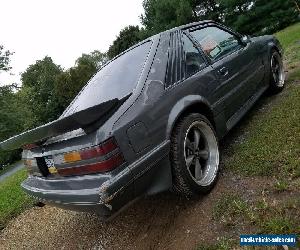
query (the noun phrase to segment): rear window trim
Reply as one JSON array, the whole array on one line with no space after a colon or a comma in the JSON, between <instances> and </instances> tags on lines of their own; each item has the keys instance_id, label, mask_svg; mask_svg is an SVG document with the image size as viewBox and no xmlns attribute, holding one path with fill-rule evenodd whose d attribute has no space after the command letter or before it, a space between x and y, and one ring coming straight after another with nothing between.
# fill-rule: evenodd
<instances>
[{"instance_id":1,"label":"rear window trim","mask_svg":"<svg viewBox=\"0 0 300 250\"><path fill-rule=\"evenodd\" d=\"M137 83L133 91L136 89L139 82L141 78L142 74L144 70L154 43L152 39L150 38L149 38L131 47L110 60L106 63L93 75L91 77L87 83L85 84L72 101L67 107L64 111L59 118L63 118L69 109L74 103L89 84L96 74L109 64L114 61L118 58L136 48L146 43L151 42L150 47L148 52L143 66L141 70L141 72L137 81Z\"/></svg>"}]
</instances>

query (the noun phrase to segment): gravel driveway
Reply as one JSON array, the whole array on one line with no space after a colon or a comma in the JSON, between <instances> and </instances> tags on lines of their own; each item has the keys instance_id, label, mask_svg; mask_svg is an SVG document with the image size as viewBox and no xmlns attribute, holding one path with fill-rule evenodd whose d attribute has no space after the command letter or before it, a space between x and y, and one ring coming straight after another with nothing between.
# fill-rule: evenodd
<instances>
[{"instance_id":1,"label":"gravel driveway","mask_svg":"<svg viewBox=\"0 0 300 250\"><path fill-rule=\"evenodd\" d=\"M245 190L244 194L248 196L253 195L253 188L260 190L266 181L262 180L258 183L252 179L238 178L223 173L215 189L208 195L198 200L186 200L172 194L168 193L142 199L137 202L110 222L103 222L96 215L67 211L48 206L40 208L35 207L25 212L13 220L9 224L0 234L0 249L97 249L196 249L198 244L212 242L226 233L220 224L212 219L212 213L214 204L226 191L237 192L241 190ZM238 229L230 229L226 234L235 237L241 233L236 231ZM242 225L238 230L243 230Z\"/></svg>"},{"instance_id":2,"label":"gravel driveway","mask_svg":"<svg viewBox=\"0 0 300 250\"><path fill-rule=\"evenodd\" d=\"M175 196L171 194L163 194L150 198L140 200L128 209L122 213L111 222L103 222L95 215L84 213L71 212L48 206L40 208L36 207L25 212L11 222L0 234L0 249L194 249L198 242L210 238L214 238L213 232L217 230L210 223L210 218L205 211L211 211L211 201L218 189L200 201L187 201Z\"/></svg>"}]
</instances>

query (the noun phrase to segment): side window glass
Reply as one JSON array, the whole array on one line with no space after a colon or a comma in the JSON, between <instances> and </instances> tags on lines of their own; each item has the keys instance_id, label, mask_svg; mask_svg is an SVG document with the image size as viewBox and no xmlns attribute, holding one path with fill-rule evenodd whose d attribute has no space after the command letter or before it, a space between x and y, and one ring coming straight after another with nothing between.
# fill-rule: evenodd
<instances>
[{"instance_id":1,"label":"side window glass","mask_svg":"<svg viewBox=\"0 0 300 250\"><path fill-rule=\"evenodd\" d=\"M185 58L186 70L185 68L186 78L187 78L193 75L205 67L206 64L201 54L192 41L184 34L183 37L183 46Z\"/></svg>"},{"instance_id":2,"label":"side window glass","mask_svg":"<svg viewBox=\"0 0 300 250\"><path fill-rule=\"evenodd\" d=\"M191 33L201 46L203 51L213 60L216 60L239 49L241 46L238 40L234 35L216 27L208 27L206 28L201 29L191 32Z\"/></svg>"}]
</instances>

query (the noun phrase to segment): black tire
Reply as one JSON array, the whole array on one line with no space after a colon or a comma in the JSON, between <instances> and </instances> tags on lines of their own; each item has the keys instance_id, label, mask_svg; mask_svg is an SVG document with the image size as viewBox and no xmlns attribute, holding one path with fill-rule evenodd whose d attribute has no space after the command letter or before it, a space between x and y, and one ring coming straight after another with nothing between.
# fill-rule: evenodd
<instances>
[{"instance_id":1,"label":"black tire","mask_svg":"<svg viewBox=\"0 0 300 250\"><path fill-rule=\"evenodd\" d=\"M270 68L270 76L269 89L269 93L274 94L276 94L280 92L284 89L285 83L285 75L283 63L281 55L275 50L272 50L270 58L269 66ZM277 72L276 71L275 67L278 67ZM275 62L275 66L274 64ZM275 73L274 71L275 69Z\"/></svg>"},{"instance_id":2,"label":"black tire","mask_svg":"<svg viewBox=\"0 0 300 250\"><path fill-rule=\"evenodd\" d=\"M170 154L173 178L173 187L175 191L188 198L192 198L201 194L206 194L210 192L216 183L218 178L219 170L219 149L216 134L213 127L208 119L204 116L200 114L194 113L181 119L175 127L172 134L171 141L171 149ZM207 135L212 136L208 140L213 146L207 148L212 148L216 147L216 150L212 150L214 154L207 150L208 154L207 162L205 166L212 162L211 159L215 159L217 164L211 164L211 166L215 166L216 168L215 172L210 172L213 173L210 177L206 177L212 180L206 184L198 183L196 179L192 175L191 170L188 166L186 159L186 151L187 149L185 141L188 140L190 145L195 145L195 142L191 143L187 137L188 137L192 127L190 126L195 126L194 124L198 125L194 128L197 130L199 125L203 126L203 131L199 130L204 141L206 136L203 133L204 129ZM205 176L205 170L201 171ZM196 172L196 163L194 172ZM203 180L206 178L204 176ZM215 155L215 158L212 157ZM192 165L189 166L193 167Z\"/></svg>"}]
</instances>

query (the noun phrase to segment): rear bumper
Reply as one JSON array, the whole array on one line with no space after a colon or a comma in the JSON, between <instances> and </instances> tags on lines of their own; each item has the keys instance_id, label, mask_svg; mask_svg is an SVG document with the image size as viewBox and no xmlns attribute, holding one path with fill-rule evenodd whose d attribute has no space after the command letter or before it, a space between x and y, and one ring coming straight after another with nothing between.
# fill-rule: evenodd
<instances>
[{"instance_id":1,"label":"rear bumper","mask_svg":"<svg viewBox=\"0 0 300 250\"><path fill-rule=\"evenodd\" d=\"M49 179L33 176L29 176L21 185L25 192L39 201L48 204L70 210L89 212L97 213L103 217L110 217L122 208L126 204L135 198L140 192L135 189L135 182L142 177L146 175L155 165L155 164L167 154L169 150L169 142L167 141L152 150L129 166L123 166L116 175L111 174L99 174L70 177L66 177L58 179ZM139 189L146 189L147 187L139 187ZM144 182L144 186L150 183Z\"/></svg>"},{"instance_id":2,"label":"rear bumper","mask_svg":"<svg viewBox=\"0 0 300 250\"><path fill-rule=\"evenodd\" d=\"M46 179L33 176L30 176L21 184L22 188L31 196L41 202L63 208L78 211L97 212L104 216L108 216L111 212L108 208L99 202L100 198L99 191L99 187L103 181L101 176L99 179L95 175L93 180L88 180L83 177L77 178L79 179L69 178L66 180L46 180ZM98 182L98 189L96 186L92 186L92 182ZM79 185L86 188L83 189L79 189L74 186Z\"/></svg>"},{"instance_id":3,"label":"rear bumper","mask_svg":"<svg viewBox=\"0 0 300 250\"><path fill-rule=\"evenodd\" d=\"M101 190L102 185L105 185L109 177L101 175L96 175L88 176L75 177L55 180L48 180L43 178L32 176L28 177L21 185L25 192L34 198L43 203L59 207L70 210L96 213L104 217L109 217L114 212L111 205L100 198L105 196L105 190Z\"/></svg>"}]
</instances>

